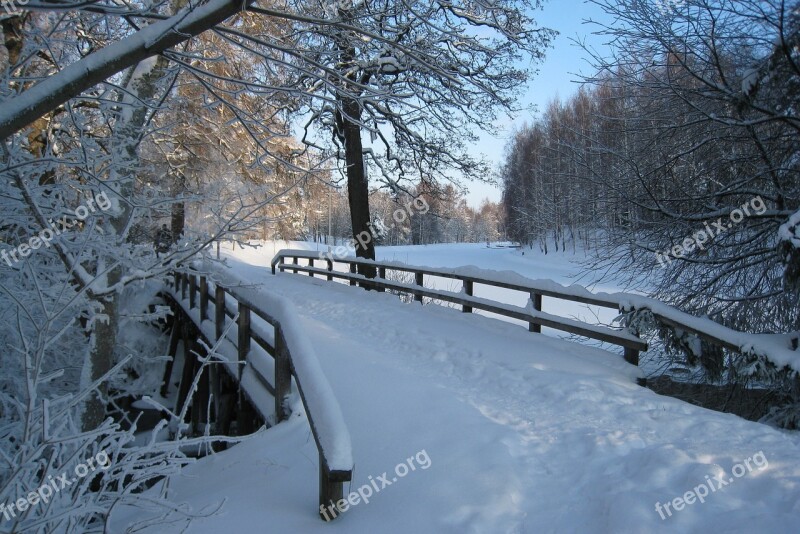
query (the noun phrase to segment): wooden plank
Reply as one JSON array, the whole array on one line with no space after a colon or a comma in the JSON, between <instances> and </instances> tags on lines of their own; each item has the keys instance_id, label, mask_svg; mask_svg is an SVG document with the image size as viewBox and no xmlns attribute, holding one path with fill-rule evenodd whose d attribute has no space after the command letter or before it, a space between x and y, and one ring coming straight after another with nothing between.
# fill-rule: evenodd
<instances>
[{"instance_id":1,"label":"wooden plank","mask_svg":"<svg viewBox=\"0 0 800 534\"><path fill-rule=\"evenodd\" d=\"M419 272L415 272L415 282L417 286L424 287L423 280L423 273ZM414 295L414 300L419 302L423 302L423 293L419 293Z\"/></svg>"},{"instance_id":2,"label":"wooden plank","mask_svg":"<svg viewBox=\"0 0 800 534\"><path fill-rule=\"evenodd\" d=\"M326 264L327 270L329 273L333 271L333 263L330 259L326 259ZM328 282L333 280L333 279L332 275L328 274L326 278Z\"/></svg>"},{"instance_id":3,"label":"wooden plank","mask_svg":"<svg viewBox=\"0 0 800 534\"><path fill-rule=\"evenodd\" d=\"M309 258L308 261L308 266L312 268L314 268L315 264L313 263L315 262L314 258ZM313 278L314 276L314 272L309 270L308 275Z\"/></svg>"}]
</instances>

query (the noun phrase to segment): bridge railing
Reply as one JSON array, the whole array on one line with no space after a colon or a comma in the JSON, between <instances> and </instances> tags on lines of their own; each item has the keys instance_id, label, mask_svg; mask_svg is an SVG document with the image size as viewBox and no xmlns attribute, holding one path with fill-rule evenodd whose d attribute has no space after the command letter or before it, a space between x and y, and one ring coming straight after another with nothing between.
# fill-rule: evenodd
<instances>
[{"instance_id":1,"label":"bridge railing","mask_svg":"<svg viewBox=\"0 0 800 534\"><path fill-rule=\"evenodd\" d=\"M399 262L385 262L349 257L321 256L319 252L285 249L278 252L271 263L273 273L286 271L323 277L328 280L339 279L348 280L351 285L358 285L380 291L391 290L410 295L420 302L426 297L461 305L463 312L469 313L476 309L527 322L529 331L540 333L543 326L623 347L625 360L634 365L638 365L639 352L647 350L648 344L636 335L624 329L615 329L604 326L594 325L548 313L542 310L542 297L549 297L619 310L619 304L616 300L591 293L583 289L568 288L550 281L515 280L508 278L492 278L486 273L474 274L465 269L446 269L410 266ZM528 306L525 308L474 296L476 285L491 286L521 292L529 296ZM460 292L445 291L424 287L425 276L459 280L462 285ZM414 274L414 285L387 279L386 274L391 271ZM377 278L367 278L357 273L359 265L375 267ZM345 273L334 268L335 263L348 266ZM307 264L303 265L298 260L302 260ZM317 267L318 263L326 267Z\"/></svg>"},{"instance_id":2,"label":"bridge railing","mask_svg":"<svg viewBox=\"0 0 800 534\"><path fill-rule=\"evenodd\" d=\"M351 480L353 467L351 441L340 407L322 370L314 350L298 325L293 305L286 298L261 293L257 303L239 288L210 283L204 275L176 271L171 289L172 297L192 321L209 346L215 346L220 339L234 350L228 350L229 363L224 366L254 407L267 419L273 414L277 422L287 420L291 413L287 401L291 391L293 379L305 410L319 454L319 494L320 516L327 521L336 517L335 503L343 498L343 483ZM253 342L272 358L272 362L265 362L261 351L251 350ZM274 405L268 406L266 401L271 395ZM229 329L236 333L228 337L225 333ZM197 403L203 405L208 400L200 398ZM213 306L213 316L209 315L209 305ZM235 326L229 323L235 319Z\"/></svg>"},{"instance_id":3,"label":"bridge railing","mask_svg":"<svg viewBox=\"0 0 800 534\"><path fill-rule=\"evenodd\" d=\"M593 293L580 286L567 287L548 280L530 280L520 275L490 272L474 268L460 268L454 269L418 267L397 262L377 261L351 257L342 257L311 251L285 249L278 252L271 263L273 273L286 271L323 277L328 280L338 279L347 280L350 284L383 291L387 289L414 296L417 301L422 301L423 297L459 304L466 313L478 309L528 322L530 332L540 332L543 326L624 347L625 361L638 366L640 351L647 350L648 344L627 328L614 329L585 323L547 313L542 310L542 296L613 309L630 317L644 312L651 313L655 320L676 332L687 333L713 345L741 353L750 353L766 359L779 366L789 365L800 371L800 355L796 350L799 337L747 333L730 329L707 318L695 317L654 299L627 293ZM494 286L524 293L529 296L528 306L524 308L473 296L476 285ZM460 292L436 290L424 287L425 276L458 280L462 285ZM415 282L411 284L389 280L386 276L390 271L413 273ZM376 270L377 278L369 278L357 273L358 266L368 266ZM340 265L346 266L344 273L334 268Z\"/></svg>"}]
</instances>

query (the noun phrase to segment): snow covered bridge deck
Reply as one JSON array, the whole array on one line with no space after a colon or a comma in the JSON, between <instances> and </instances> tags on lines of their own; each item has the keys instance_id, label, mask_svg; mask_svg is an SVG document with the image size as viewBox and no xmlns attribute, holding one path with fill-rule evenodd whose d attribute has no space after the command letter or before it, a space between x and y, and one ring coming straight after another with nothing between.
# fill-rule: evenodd
<instances>
[{"instance_id":1,"label":"snow covered bridge deck","mask_svg":"<svg viewBox=\"0 0 800 534\"><path fill-rule=\"evenodd\" d=\"M483 532L642 532L795 531L800 523L800 443L799 436L660 396L635 384L637 369L607 351L527 332L515 325L442 307L401 304L396 297L291 274L272 276L266 268L233 261L231 280L249 284L252 301L267 293L291 298L337 399L352 438L354 465L349 510L331 524L320 521L312 503L316 502L317 450L303 412L223 453L204 458L170 483L170 495L175 502L186 502L199 517L192 519L186 532ZM188 524L185 516L174 514L149 532L178 532ZM132 518L120 514L120 521L130 525Z\"/></svg>"}]
</instances>

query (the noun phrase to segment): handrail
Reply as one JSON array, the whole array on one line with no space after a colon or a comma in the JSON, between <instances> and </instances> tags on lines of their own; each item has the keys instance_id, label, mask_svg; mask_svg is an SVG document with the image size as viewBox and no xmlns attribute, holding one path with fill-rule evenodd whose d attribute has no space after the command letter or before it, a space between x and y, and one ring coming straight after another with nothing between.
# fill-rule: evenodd
<instances>
[{"instance_id":1,"label":"handrail","mask_svg":"<svg viewBox=\"0 0 800 534\"><path fill-rule=\"evenodd\" d=\"M352 286L357 284L382 291L389 289L412 295L419 301L424 297L460 304L463 312L470 313L477 309L528 322L530 332L540 333L543 326L624 347L624 359L634 365L638 365L639 352L647 350L648 344L633 333L585 323L551 314L542 311L542 296L550 297L612 308L619 307L616 302L589 292L583 288L567 288L549 280L537 281L528 280L515 273L509 274L506 279L492 278L490 273L476 269L442 269L412 266L398 262L389 262L350 257L321 256L311 251L284 249L278 252L271 262L272 272L289 270L295 273L302 272L311 276L320 275L330 281L334 278L348 280ZM524 308L473 296L476 284L493 286L523 292L529 295L529 306ZM463 285L460 293L424 288L424 275L460 280ZM385 279L387 270L414 273L416 282L412 285ZM358 265L368 265L377 268L378 278L368 278L355 272ZM333 266L337 263L349 265L349 272L334 271ZM325 270L313 266L317 259L327 264ZM302 258L308 260L308 266L300 265L297 260ZM283 261L288 258L294 261L290 264Z\"/></svg>"},{"instance_id":2,"label":"handrail","mask_svg":"<svg viewBox=\"0 0 800 534\"><path fill-rule=\"evenodd\" d=\"M173 298L184 310L212 346L222 337L228 320L237 317L237 343L226 338L236 349L239 362L226 368L262 414L267 414L271 410L254 400L264 396L252 388L262 387L274 398L274 413L278 423L290 417L290 409L287 403L293 376L310 425L319 454L320 478L320 489L319 493L320 517L327 521L337 517L335 503L343 498L343 483L351 480L353 468L351 440L340 407L322 370L313 348L296 323L297 314L291 302L284 298L270 294L259 294L259 304L236 288L214 284L213 296L209 295L210 284L204 275L176 271L171 289ZM250 340L255 341L274 361L274 372L271 378L251 357ZM259 332L252 320L252 314L272 327L272 340L267 332ZM228 296L236 302L236 316L229 308ZM246 368L256 381L241 380ZM208 316L208 303L214 303L214 318ZM213 321L213 327L203 322Z\"/></svg>"},{"instance_id":3,"label":"handrail","mask_svg":"<svg viewBox=\"0 0 800 534\"><path fill-rule=\"evenodd\" d=\"M475 308L527 321L532 332L540 332L540 327L544 326L619 345L625 348L625 360L638 366L639 350L647 350L647 343L638 339L634 333L582 324L577 321L542 313L542 296L614 309L624 314L648 312L663 325L694 335L705 341L733 351L764 357L778 366L788 366L800 371L800 354L797 350L799 333L784 336L768 334L752 334L731 329L706 318L695 317L657 300L640 295L625 293L593 293L580 286L567 287L550 280L532 280L515 273L498 273L470 267L456 269L417 267L394 261L379 261L353 257L343 257L311 251L283 249L276 254L271 263L273 275L278 271L304 272L311 276L320 275L329 280L335 278L349 280L351 284L381 290L390 289L413 295L420 302L423 296L460 304L464 312L470 312ZM528 293L530 297L528 308L523 308L473 297L475 284L498 287ZM424 275L460 280L463 290L459 293L423 288ZM415 273L415 285L390 281L385 278L388 271ZM367 278L355 272L359 265L377 267L377 278ZM333 271L334 264L344 264L349 266L348 272ZM326 262L326 269L314 267L315 261ZM308 266L299 265L298 259L308 260Z\"/></svg>"}]
</instances>

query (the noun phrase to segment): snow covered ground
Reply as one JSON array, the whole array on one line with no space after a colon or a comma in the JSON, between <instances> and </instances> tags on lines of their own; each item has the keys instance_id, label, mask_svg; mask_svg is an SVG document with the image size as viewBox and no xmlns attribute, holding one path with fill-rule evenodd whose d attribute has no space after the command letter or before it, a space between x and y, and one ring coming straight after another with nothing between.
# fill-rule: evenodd
<instances>
[{"instance_id":1,"label":"snow covered ground","mask_svg":"<svg viewBox=\"0 0 800 534\"><path fill-rule=\"evenodd\" d=\"M202 459L169 482L171 499L200 516L189 521L176 513L139 532L313 532L530 533L553 532L797 532L800 528L800 436L693 406L634 385L635 369L608 351L532 333L519 326L442 307L400 303L396 297L291 274L272 276L267 269L273 250L231 252L228 278L255 285L253 292L271 292L291 298L338 399L352 437L355 472L349 491L373 492L331 524L317 518L317 451L303 413L227 451ZM563 256L521 256L518 252L473 245L379 248L379 257L432 266L477 265L570 283L564 277L578 270ZM114 523L120 531L147 517L140 511L120 510Z\"/></svg>"}]
</instances>

